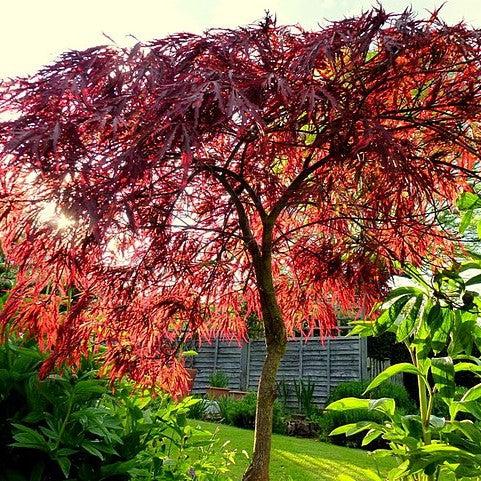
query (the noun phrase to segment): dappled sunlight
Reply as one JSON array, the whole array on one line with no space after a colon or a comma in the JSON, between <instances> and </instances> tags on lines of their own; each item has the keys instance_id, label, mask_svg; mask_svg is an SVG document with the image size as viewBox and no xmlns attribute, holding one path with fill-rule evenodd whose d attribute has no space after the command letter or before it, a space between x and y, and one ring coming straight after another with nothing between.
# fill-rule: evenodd
<instances>
[{"instance_id":1,"label":"dappled sunlight","mask_svg":"<svg viewBox=\"0 0 481 481\"><path fill-rule=\"evenodd\" d=\"M342 463L328 459L322 459L304 454L292 453L284 450L274 449L273 452L273 456L283 458L290 462L298 465L306 470L319 472L319 469L322 469L322 474L326 480L336 480L340 474L348 474L356 481L376 481L376 476L369 472L368 470L360 468L343 460Z\"/></svg>"}]
</instances>

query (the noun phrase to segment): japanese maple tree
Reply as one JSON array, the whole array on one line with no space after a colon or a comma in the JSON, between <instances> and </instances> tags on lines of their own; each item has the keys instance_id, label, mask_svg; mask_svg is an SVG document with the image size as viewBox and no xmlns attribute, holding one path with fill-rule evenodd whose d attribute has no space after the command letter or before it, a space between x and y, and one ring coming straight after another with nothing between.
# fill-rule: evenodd
<instances>
[{"instance_id":1,"label":"japanese maple tree","mask_svg":"<svg viewBox=\"0 0 481 481\"><path fill-rule=\"evenodd\" d=\"M219 336L245 341L247 317L255 312L263 322L267 352L259 385L254 455L244 479L267 481L276 375L289 335L298 328L307 336L316 328L328 334L336 322L335 309L367 312L380 297L398 262L420 264L424 256L450 252L450 236L438 228L437 211L449 206L475 173L479 158L481 107L481 35L463 24L448 27L436 17L418 21L408 13L389 15L380 9L309 32L297 27L280 27L269 17L257 25L231 30L212 30L202 35L182 33L127 49L109 45L67 53L31 77L3 81L0 91L0 209L2 249L18 270L17 280L1 314L1 323L35 335L51 355L42 372L65 360L74 365L87 350L104 346L105 370L113 377L127 375L145 385L158 385L175 394L186 389L186 377L181 350L186 341L206 341Z\"/></svg>"}]
</instances>

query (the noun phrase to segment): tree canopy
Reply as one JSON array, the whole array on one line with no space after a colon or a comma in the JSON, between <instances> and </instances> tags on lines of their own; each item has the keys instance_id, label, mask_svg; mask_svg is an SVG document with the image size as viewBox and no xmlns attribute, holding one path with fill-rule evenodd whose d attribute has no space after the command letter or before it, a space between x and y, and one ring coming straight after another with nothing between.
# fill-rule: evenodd
<instances>
[{"instance_id":1,"label":"tree canopy","mask_svg":"<svg viewBox=\"0 0 481 481\"><path fill-rule=\"evenodd\" d=\"M105 360L112 376L129 375L145 384L159 382L172 393L186 388L182 359L176 356L186 340L206 340L218 335L240 340L246 339L246 317L253 312L263 319L262 295L274 291L287 333L299 328L329 330L334 325L336 307L365 312L379 299L398 261L418 265L426 255L441 251L449 255L448 234L438 228L436 217L465 187L479 158L481 105L480 33L463 25L447 26L435 14L428 20L415 20L408 11L398 16L376 10L310 32L297 27L278 26L270 16L258 24L232 30L211 30L202 35L181 33L130 48L107 45L66 53L31 77L6 80L0 86L0 233L5 256L18 267L17 281L1 314L2 325L12 321L20 330L34 333L52 354L43 372L64 359L74 363L91 346L105 346ZM260 283L265 267L270 275Z\"/></svg>"}]
</instances>

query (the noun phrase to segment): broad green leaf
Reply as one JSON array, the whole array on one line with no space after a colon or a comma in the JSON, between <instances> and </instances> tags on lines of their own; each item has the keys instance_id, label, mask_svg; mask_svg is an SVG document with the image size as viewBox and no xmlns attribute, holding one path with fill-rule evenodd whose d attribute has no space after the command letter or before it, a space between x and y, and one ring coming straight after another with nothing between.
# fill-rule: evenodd
<instances>
[{"instance_id":1,"label":"broad green leaf","mask_svg":"<svg viewBox=\"0 0 481 481\"><path fill-rule=\"evenodd\" d=\"M442 323L443 319L441 307L439 303L435 303L430 309L425 312L426 323L430 329L436 330Z\"/></svg>"},{"instance_id":2,"label":"broad green leaf","mask_svg":"<svg viewBox=\"0 0 481 481\"><path fill-rule=\"evenodd\" d=\"M454 324L450 334L451 341L448 347L448 354L453 357L457 355L466 353L470 354L472 351L474 339L473 333L475 332L475 327L477 319L477 313L457 309L454 313Z\"/></svg>"},{"instance_id":3,"label":"broad green leaf","mask_svg":"<svg viewBox=\"0 0 481 481\"><path fill-rule=\"evenodd\" d=\"M454 446L438 443L440 444L434 444L424 445L419 448L419 452L441 454L445 455L449 453L451 454L455 454L464 458L475 459L476 455L470 453L464 450Z\"/></svg>"},{"instance_id":4,"label":"broad green leaf","mask_svg":"<svg viewBox=\"0 0 481 481\"><path fill-rule=\"evenodd\" d=\"M466 371L479 374L480 372L481 374L481 365L476 364L469 362L462 362L455 364L454 367L455 372L462 372Z\"/></svg>"},{"instance_id":5,"label":"broad green leaf","mask_svg":"<svg viewBox=\"0 0 481 481\"><path fill-rule=\"evenodd\" d=\"M481 404L477 398L476 400L455 402L453 407L450 407L451 418L455 418L458 412L464 412L472 414L478 421L481 420Z\"/></svg>"},{"instance_id":6,"label":"broad green leaf","mask_svg":"<svg viewBox=\"0 0 481 481\"><path fill-rule=\"evenodd\" d=\"M460 210L466 210L471 209L475 207L481 206L481 201L480 197L476 194L471 192L463 192L458 198L456 202L457 206Z\"/></svg>"},{"instance_id":7,"label":"broad green leaf","mask_svg":"<svg viewBox=\"0 0 481 481\"><path fill-rule=\"evenodd\" d=\"M418 415L406 415L401 417L401 423L404 428L409 435L414 438L418 439L422 438L423 434L423 430L421 417Z\"/></svg>"},{"instance_id":8,"label":"broad green leaf","mask_svg":"<svg viewBox=\"0 0 481 481\"><path fill-rule=\"evenodd\" d=\"M366 446L383 434L381 430L374 429L370 429L364 437L361 444L362 446Z\"/></svg>"},{"instance_id":9,"label":"broad green leaf","mask_svg":"<svg viewBox=\"0 0 481 481\"><path fill-rule=\"evenodd\" d=\"M131 459L127 461L118 462L106 465L102 465L101 470L102 475L106 477L109 476L125 475L130 472L130 470L136 466L138 462L136 459Z\"/></svg>"},{"instance_id":10,"label":"broad green leaf","mask_svg":"<svg viewBox=\"0 0 481 481\"><path fill-rule=\"evenodd\" d=\"M470 440L474 442L481 447L481 431L478 426L476 426L472 421L466 420L461 421L450 421L448 426L460 431Z\"/></svg>"},{"instance_id":11,"label":"broad green leaf","mask_svg":"<svg viewBox=\"0 0 481 481\"><path fill-rule=\"evenodd\" d=\"M403 286L392 290L389 292L384 301L383 304L387 304L389 302L402 296L416 297L424 293L418 288L414 286Z\"/></svg>"},{"instance_id":12,"label":"broad green leaf","mask_svg":"<svg viewBox=\"0 0 481 481\"><path fill-rule=\"evenodd\" d=\"M356 481L355 479L348 475L344 474L339 474L337 477L337 481Z\"/></svg>"},{"instance_id":13,"label":"broad green leaf","mask_svg":"<svg viewBox=\"0 0 481 481\"><path fill-rule=\"evenodd\" d=\"M357 320L359 321L354 321L349 324L354 327L349 331L349 335L369 336L374 334L374 322L369 320Z\"/></svg>"},{"instance_id":14,"label":"broad green leaf","mask_svg":"<svg viewBox=\"0 0 481 481\"><path fill-rule=\"evenodd\" d=\"M404 295L398 299L377 318L375 325L375 332L378 334L388 330L396 321L401 312L405 306L412 297L408 295Z\"/></svg>"},{"instance_id":15,"label":"broad green leaf","mask_svg":"<svg viewBox=\"0 0 481 481\"><path fill-rule=\"evenodd\" d=\"M479 262L470 261L466 262L463 262L459 268L458 267L458 272L461 273L467 270L475 269L477 270L481 270L481 263Z\"/></svg>"},{"instance_id":16,"label":"broad green leaf","mask_svg":"<svg viewBox=\"0 0 481 481\"><path fill-rule=\"evenodd\" d=\"M382 398L378 399L371 399L369 405L369 410L375 410L380 411L390 416L394 416L395 412L395 403L394 399L390 398Z\"/></svg>"},{"instance_id":17,"label":"broad green leaf","mask_svg":"<svg viewBox=\"0 0 481 481\"><path fill-rule=\"evenodd\" d=\"M481 274L479 274L466 280L465 285L467 286L479 284L481 283Z\"/></svg>"},{"instance_id":18,"label":"broad green leaf","mask_svg":"<svg viewBox=\"0 0 481 481\"><path fill-rule=\"evenodd\" d=\"M398 342L402 342L411 335L415 328L418 320L418 315L420 311L423 300L423 296L419 295L421 296L416 297L413 305L404 316L399 325L396 334L396 338Z\"/></svg>"},{"instance_id":19,"label":"broad green leaf","mask_svg":"<svg viewBox=\"0 0 481 481\"><path fill-rule=\"evenodd\" d=\"M445 426L446 422L445 418L432 415L431 414L429 421L430 426L436 429L441 429Z\"/></svg>"},{"instance_id":20,"label":"broad green leaf","mask_svg":"<svg viewBox=\"0 0 481 481\"><path fill-rule=\"evenodd\" d=\"M337 401L335 401L327 406L325 410L336 411L341 411L357 409L369 409L370 399L361 399L352 397L348 397Z\"/></svg>"},{"instance_id":21,"label":"broad green leaf","mask_svg":"<svg viewBox=\"0 0 481 481\"><path fill-rule=\"evenodd\" d=\"M453 465L454 469L453 471L456 477L455 480L468 481L467 477L474 481L478 481L479 477L479 463L474 465L462 464L457 464Z\"/></svg>"},{"instance_id":22,"label":"broad green leaf","mask_svg":"<svg viewBox=\"0 0 481 481\"><path fill-rule=\"evenodd\" d=\"M406 474L407 471L409 467L409 460L407 460L403 462L398 466L393 469L388 473L389 479L389 480L393 480L398 479Z\"/></svg>"},{"instance_id":23,"label":"broad green leaf","mask_svg":"<svg viewBox=\"0 0 481 481\"><path fill-rule=\"evenodd\" d=\"M431 358L431 370L436 388L441 398L448 399L453 399L455 392L455 379L454 381L455 372L452 357Z\"/></svg>"},{"instance_id":24,"label":"broad green leaf","mask_svg":"<svg viewBox=\"0 0 481 481\"><path fill-rule=\"evenodd\" d=\"M359 421L361 422L347 424L339 427L333 430L330 435L346 434L347 436L351 436L370 429L382 430L384 428L380 424L370 421Z\"/></svg>"},{"instance_id":25,"label":"broad green leaf","mask_svg":"<svg viewBox=\"0 0 481 481\"><path fill-rule=\"evenodd\" d=\"M462 235L463 234L469 226L472 220L474 212L471 208L470 210L465 211L461 218L461 221L459 225L459 231Z\"/></svg>"},{"instance_id":26,"label":"broad green leaf","mask_svg":"<svg viewBox=\"0 0 481 481\"><path fill-rule=\"evenodd\" d=\"M440 312L441 316L440 323L435 326L432 326L432 346L434 351L438 352L445 348L448 340L448 337L453 325L453 314L451 310L447 308L441 308Z\"/></svg>"},{"instance_id":27,"label":"broad green leaf","mask_svg":"<svg viewBox=\"0 0 481 481\"><path fill-rule=\"evenodd\" d=\"M385 381L396 375L400 373L409 373L417 375L421 375L421 373L413 364L409 363L398 363L385 369L384 371L374 378L366 389L365 393L370 391Z\"/></svg>"},{"instance_id":28,"label":"broad green leaf","mask_svg":"<svg viewBox=\"0 0 481 481\"><path fill-rule=\"evenodd\" d=\"M329 433L329 436L333 436L342 434L346 434L347 432L356 427L357 423L348 423L350 424L343 425L336 428Z\"/></svg>"},{"instance_id":29,"label":"broad green leaf","mask_svg":"<svg viewBox=\"0 0 481 481\"><path fill-rule=\"evenodd\" d=\"M475 401L481 398L481 383L473 387L468 390L464 395L461 400L463 402L468 401Z\"/></svg>"},{"instance_id":30,"label":"broad green leaf","mask_svg":"<svg viewBox=\"0 0 481 481\"><path fill-rule=\"evenodd\" d=\"M99 397L106 392L106 388L104 383L99 380L81 380L76 383L74 387L73 392L74 397L77 402Z\"/></svg>"}]
</instances>

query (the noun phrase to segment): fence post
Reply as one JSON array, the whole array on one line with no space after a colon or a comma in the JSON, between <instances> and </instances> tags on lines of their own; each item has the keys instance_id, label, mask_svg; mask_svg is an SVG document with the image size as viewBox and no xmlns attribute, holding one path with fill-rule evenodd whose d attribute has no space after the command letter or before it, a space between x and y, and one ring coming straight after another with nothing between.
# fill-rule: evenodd
<instances>
[{"instance_id":1,"label":"fence post","mask_svg":"<svg viewBox=\"0 0 481 481\"><path fill-rule=\"evenodd\" d=\"M303 341L302 337L300 337L299 344L299 378L302 379L303 375Z\"/></svg>"},{"instance_id":2,"label":"fence post","mask_svg":"<svg viewBox=\"0 0 481 481\"><path fill-rule=\"evenodd\" d=\"M219 339L220 338L216 337L215 342L214 361L213 371L215 372L217 369L218 360L219 344Z\"/></svg>"},{"instance_id":3,"label":"fence post","mask_svg":"<svg viewBox=\"0 0 481 481\"><path fill-rule=\"evenodd\" d=\"M239 389L245 391L247 390L248 382L248 372L249 352L249 347L250 343L246 343L242 346L240 356L240 362L239 385Z\"/></svg>"},{"instance_id":4,"label":"fence post","mask_svg":"<svg viewBox=\"0 0 481 481\"><path fill-rule=\"evenodd\" d=\"M327 398L330 394L331 386L331 340L328 336L326 343L326 386Z\"/></svg>"},{"instance_id":5,"label":"fence post","mask_svg":"<svg viewBox=\"0 0 481 481\"><path fill-rule=\"evenodd\" d=\"M367 338L359 336L359 376L360 380L364 380L368 378L367 365Z\"/></svg>"}]
</instances>

